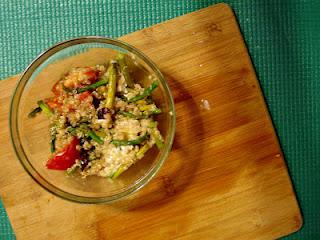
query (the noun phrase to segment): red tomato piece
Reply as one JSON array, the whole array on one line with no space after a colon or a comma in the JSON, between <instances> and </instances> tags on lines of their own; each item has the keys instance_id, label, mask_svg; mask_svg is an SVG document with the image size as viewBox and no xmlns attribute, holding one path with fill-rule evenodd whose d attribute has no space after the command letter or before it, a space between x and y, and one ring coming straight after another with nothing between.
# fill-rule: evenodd
<instances>
[{"instance_id":1,"label":"red tomato piece","mask_svg":"<svg viewBox=\"0 0 320 240\"><path fill-rule=\"evenodd\" d=\"M81 93L79 97L79 100L82 101L84 100L92 94L88 91L84 91L86 92Z\"/></svg>"},{"instance_id":2,"label":"red tomato piece","mask_svg":"<svg viewBox=\"0 0 320 240\"><path fill-rule=\"evenodd\" d=\"M63 91L63 85L59 82L61 81L57 81L52 88L52 91L56 96L61 94Z\"/></svg>"},{"instance_id":3,"label":"red tomato piece","mask_svg":"<svg viewBox=\"0 0 320 240\"><path fill-rule=\"evenodd\" d=\"M67 107L70 113L71 112L75 112L75 110L76 110L74 106L70 105L67 106Z\"/></svg>"},{"instance_id":4,"label":"red tomato piece","mask_svg":"<svg viewBox=\"0 0 320 240\"><path fill-rule=\"evenodd\" d=\"M45 103L52 109L56 109L61 110L62 104L59 102L57 97L55 97L51 98L45 99Z\"/></svg>"},{"instance_id":5,"label":"red tomato piece","mask_svg":"<svg viewBox=\"0 0 320 240\"><path fill-rule=\"evenodd\" d=\"M46 166L48 169L59 170L65 170L72 166L78 158L79 160L80 158L80 153L75 146L79 145L79 139L78 139L74 137L69 145L65 147L62 151L58 153L52 158L47 161Z\"/></svg>"},{"instance_id":6,"label":"red tomato piece","mask_svg":"<svg viewBox=\"0 0 320 240\"><path fill-rule=\"evenodd\" d=\"M98 76L99 74L98 72L93 70L90 70L84 73L88 78L88 79L91 83L91 84L97 81Z\"/></svg>"}]
</instances>

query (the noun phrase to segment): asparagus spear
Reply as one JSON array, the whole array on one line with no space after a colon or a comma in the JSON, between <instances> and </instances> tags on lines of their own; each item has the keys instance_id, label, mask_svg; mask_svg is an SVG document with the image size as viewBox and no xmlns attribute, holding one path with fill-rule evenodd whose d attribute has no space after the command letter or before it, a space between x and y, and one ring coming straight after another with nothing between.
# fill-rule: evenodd
<instances>
[{"instance_id":1,"label":"asparagus spear","mask_svg":"<svg viewBox=\"0 0 320 240\"><path fill-rule=\"evenodd\" d=\"M72 136L76 136L77 134L77 129L73 127L68 127L67 130Z\"/></svg>"},{"instance_id":2,"label":"asparagus spear","mask_svg":"<svg viewBox=\"0 0 320 240\"><path fill-rule=\"evenodd\" d=\"M68 176L69 175L73 174L73 173L77 170L75 169L80 168L79 164L75 164L73 165L69 168L68 168L66 172Z\"/></svg>"},{"instance_id":3,"label":"asparagus spear","mask_svg":"<svg viewBox=\"0 0 320 240\"><path fill-rule=\"evenodd\" d=\"M100 144L103 144L104 142L95 132L91 130L91 131L88 132L88 136L93 140Z\"/></svg>"},{"instance_id":4,"label":"asparagus spear","mask_svg":"<svg viewBox=\"0 0 320 240\"><path fill-rule=\"evenodd\" d=\"M158 149L162 149L164 145L162 138L162 137L158 131L157 132L153 131L152 130L151 135L154 137L156 145Z\"/></svg>"},{"instance_id":5,"label":"asparagus spear","mask_svg":"<svg viewBox=\"0 0 320 240\"><path fill-rule=\"evenodd\" d=\"M153 138L154 138L156 145L159 148L157 149L161 149L164 146L163 139L157 127L157 123L158 124L155 120L154 122L151 122L149 126L151 129L151 133L150 133Z\"/></svg>"},{"instance_id":6,"label":"asparagus spear","mask_svg":"<svg viewBox=\"0 0 320 240\"><path fill-rule=\"evenodd\" d=\"M37 102L39 106L46 115L50 117L53 113L49 106L42 100L41 100Z\"/></svg>"},{"instance_id":7,"label":"asparagus spear","mask_svg":"<svg viewBox=\"0 0 320 240\"><path fill-rule=\"evenodd\" d=\"M51 139L50 144L50 149L51 153L54 153L56 149L55 145L57 132L57 128L56 130L57 126L55 125L51 127L50 130Z\"/></svg>"},{"instance_id":8,"label":"asparagus spear","mask_svg":"<svg viewBox=\"0 0 320 240\"><path fill-rule=\"evenodd\" d=\"M146 134L142 136L137 138L138 139L130 140L112 140L111 143L117 146L123 146L132 145L136 145L140 144L145 140L147 139L148 135Z\"/></svg>"},{"instance_id":9,"label":"asparagus spear","mask_svg":"<svg viewBox=\"0 0 320 240\"><path fill-rule=\"evenodd\" d=\"M157 108L156 108L150 112L153 114L158 114L162 113L161 109Z\"/></svg>"},{"instance_id":10,"label":"asparagus spear","mask_svg":"<svg viewBox=\"0 0 320 240\"><path fill-rule=\"evenodd\" d=\"M120 67L121 73L122 73L127 84L130 88L134 87L134 83L129 73L129 70L125 60L125 55L122 53L118 53L116 57L116 59Z\"/></svg>"},{"instance_id":11,"label":"asparagus spear","mask_svg":"<svg viewBox=\"0 0 320 240\"><path fill-rule=\"evenodd\" d=\"M130 103L135 102L144 98L151 94L152 91L158 87L158 83L159 82L155 81L146 89L145 89L143 93L132 98L127 101Z\"/></svg>"},{"instance_id":12,"label":"asparagus spear","mask_svg":"<svg viewBox=\"0 0 320 240\"><path fill-rule=\"evenodd\" d=\"M106 106L108 109L113 108L115 96L116 90L116 70L114 64L115 63L111 63L107 71L109 71L109 81L107 93Z\"/></svg>"},{"instance_id":13,"label":"asparagus spear","mask_svg":"<svg viewBox=\"0 0 320 240\"><path fill-rule=\"evenodd\" d=\"M141 147L137 153L136 156L138 159L142 159L145 154L150 148L149 144L146 143L146 144Z\"/></svg>"},{"instance_id":14,"label":"asparagus spear","mask_svg":"<svg viewBox=\"0 0 320 240\"><path fill-rule=\"evenodd\" d=\"M120 166L118 170L116 172L112 174L111 179L115 179L126 170L125 169L123 166Z\"/></svg>"},{"instance_id":15,"label":"asparagus spear","mask_svg":"<svg viewBox=\"0 0 320 240\"><path fill-rule=\"evenodd\" d=\"M145 119L149 117L150 116L144 115L134 115L133 113L124 111L118 111L118 113L126 117L136 119Z\"/></svg>"},{"instance_id":16,"label":"asparagus spear","mask_svg":"<svg viewBox=\"0 0 320 240\"><path fill-rule=\"evenodd\" d=\"M77 131L83 132L84 134L88 136L93 140L100 144L103 144L104 142L101 138L101 137L97 135L94 131L88 129L90 128L85 124L81 124L78 128L70 127L68 127L67 130L71 135L75 136L77 135Z\"/></svg>"},{"instance_id":17,"label":"asparagus spear","mask_svg":"<svg viewBox=\"0 0 320 240\"><path fill-rule=\"evenodd\" d=\"M99 87L107 84L108 83L108 79L103 79L99 81L85 87L78 89L77 92L80 93L84 92L88 90L95 89Z\"/></svg>"},{"instance_id":18,"label":"asparagus spear","mask_svg":"<svg viewBox=\"0 0 320 240\"><path fill-rule=\"evenodd\" d=\"M142 111L147 111L151 113L152 114L160 114L162 112L161 109L157 108L158 107L154 104L151 104L147 105L143 105L139 106L139 110Z\"/></svg>"}]
</instances>

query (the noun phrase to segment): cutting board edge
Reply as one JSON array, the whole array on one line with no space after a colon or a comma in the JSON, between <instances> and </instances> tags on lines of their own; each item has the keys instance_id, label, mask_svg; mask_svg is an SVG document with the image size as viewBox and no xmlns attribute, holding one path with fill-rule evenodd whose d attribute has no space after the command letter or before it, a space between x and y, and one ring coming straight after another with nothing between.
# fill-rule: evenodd
<instances>
[{"instance_id":1,"label":"cutting board edge","mask_svg":"<svg viewBox=\"0 0 320 240\"><path fill-rule=\"evenodd\" d=\"M199 9L195 11L189 12L176 17L174 17L147 27L134 31L118 37L116 38L120 40L124 39L124 40L131 37L131 35L133 35L142 30L146 30L147 29L156 27L161 25L165 25L166 24L174 19L178 19L186 16L186 15L199 13L204 11L208 11L209 9L220 8L224 8L230 15L230 12L235 19L235 15L234 12L232 8L229 4L222 2L220 2L204 8Z\"/></svg>"},{"instance_id":2,"label":"cutting board edge","mask_svg":"<svg viewBox=\"0 0 320 240\"><path fill-rule=\"evenodd\" d=\"M254 65L248 48L242 35L240 26L236 18L235 13L230 5L226 3L222 2L212 6L211 7L219 6L225 9L226 12L231 15L235 25L237 29L238 38L242 39L242 46L245 50L247 57L249 60L250 73L253 73L253 76L257 84L258 90L261 94L262 101L264 106L265 113L268 119L269 124L272 128L276 143L280 150L283 160L282 162L286 171L286 176L290 183L291 191L293 197L295 202L296 208L296 212L295 216L298 217L294 220L298 223L292 233L290 230L289 233L285 234L279 237L286 236L293 233L298 231L302 228L303 224L303 217L295 189L293 183L292 179L289 173L289 169L287 163L285 155L280 142L280 139L276 130L275 124L271 116L270 110L267 104L266 98L259 80L258 79ZM198 10L199 11L204 10L207 8Z\"/></svg>"},{"instance_id":3,"label":"cutting board edge","mask_svg":"<svg viewBox=\"0 0 320 240\"><path fill-rule=\"evenodd\" d=\"M290 231L279 237L283 237L296 232L300 230L303 226L304 220L303 222L303 217L300 206L291 176L290 175L288 166L285 155L280 142L280 139L276 130L275 124L272 118L270 110L267 103L265 95L259 80L258 79L254 65L248 48L242 35L240 26L236 20L236 16L233 10L228 4L224 3L221 4L225 7L226 7L229 12L233 15L234 21L237 27L238 32L236 33L240 36L237 36L242 39L242 44L243 46L246 50L246 54L249 60L250 72L254 73L254 77L258 87L258 91L260 91L263 104L264 105L265 113L268 119L268 121L272 128L275 136L275 140L281 152L282 158L283 158L282 162L286 171L286 176L288 179L290 183L291 191L296 207L295 222L298 223L294 229L293 231Z\"/></svg>"}]
</instances>

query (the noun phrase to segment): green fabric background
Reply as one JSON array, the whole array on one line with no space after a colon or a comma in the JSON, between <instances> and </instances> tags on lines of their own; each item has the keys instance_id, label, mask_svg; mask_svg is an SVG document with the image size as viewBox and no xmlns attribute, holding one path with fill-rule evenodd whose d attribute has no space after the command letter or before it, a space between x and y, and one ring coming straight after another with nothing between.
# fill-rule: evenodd
<instances>
[{"instance_id":1,"label":"green fabric background","mask_svg":"<svg viewBox=\"0 0 320 240\"><path fill-rule=\"evenodd\" d=\"M320 109L319 105L320 99L320 1L316 0L305 1L293 0L284 1L244 0L235 1L225 1L232 6L236 14L261 84L281 142L304 216L304 227L298 232L285 239L320 239L320 124ZM24 0L1 0L0 5L0 64L0 79L21 72L34 57L53 44L66 39L84 35L96 35L116 37L213 4L220 1L192 0L115 0L104 1L94 0L50 0L46 1ZM0 203L0 239L15 239L2 205Z\"/></svg>"}]
</instances>

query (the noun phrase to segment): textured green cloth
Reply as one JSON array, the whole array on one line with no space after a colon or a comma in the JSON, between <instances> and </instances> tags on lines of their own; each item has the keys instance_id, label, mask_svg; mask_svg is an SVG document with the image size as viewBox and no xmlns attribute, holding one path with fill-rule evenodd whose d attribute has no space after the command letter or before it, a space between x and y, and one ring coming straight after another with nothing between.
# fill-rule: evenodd
<instances>
[{"instance_id":1,"label":"textured green cloth","mask_svg":"<svg viewBox=\"0 0 320 240\"><path fill-rule=\"evenodd\" d=\"M285 239L320 239L320 124L320 66L320 1L278 0L273 1L255 0L240 0L238 1L225 1L233 7L236 14L260 81L278 133L298 196L304 217L304 225L301 231ZM0 5L0 32L1 36L0 47L0 79L21 72L34 57L53 44L66 39L84 35L96 35L116 37L213 4L219 1L193 0L111 0L107 1L89 0L52 0L46 1L22 0L1 0ZM5 217L5 213L0 204L0 239L12 239L11 228Z\"/></svg>"},{"instance_id":2,"label":"textured green cloth","mask_svg":"<svg viewBox=\"0 0 320 240\"><path fill-rule=\"evenodd\" d=\"M1 201L0 202L0 239L3 240L5 239L10 240L14 240L15 238L14 234L13 233L12 228L9 221L8 220L5 210Z\"/></svg>"}]
</instances>

